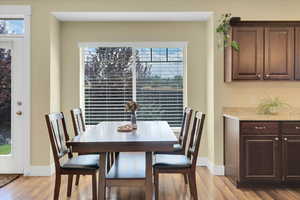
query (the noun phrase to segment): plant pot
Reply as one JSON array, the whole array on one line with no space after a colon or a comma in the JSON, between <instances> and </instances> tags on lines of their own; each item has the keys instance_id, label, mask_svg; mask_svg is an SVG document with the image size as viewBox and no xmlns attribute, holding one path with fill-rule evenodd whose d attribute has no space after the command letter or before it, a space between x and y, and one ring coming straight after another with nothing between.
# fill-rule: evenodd
<instances>
[{"instance_id":1,"label":"plant pot","mask_svg":"<svg viewBox=\"0 0 300 200\"><path fill-rule=\"evenodd\" d=\"M131 124L134 129L138 128L137 127L136 118L136 114L137 113L133 112L131 114Z\"/></svg>"}]
</instances>

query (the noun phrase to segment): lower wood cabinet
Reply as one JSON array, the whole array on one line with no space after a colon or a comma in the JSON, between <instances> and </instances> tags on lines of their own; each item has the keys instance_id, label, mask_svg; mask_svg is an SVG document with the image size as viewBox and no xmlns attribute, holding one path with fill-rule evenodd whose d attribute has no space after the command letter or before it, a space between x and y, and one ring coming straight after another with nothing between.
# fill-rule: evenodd
<instances>
[{"instance_id":1,"label":"lower wood cabinet","mask_svg":"<svg viewBox=\"0 0 300 200\"><path fill-rule=\"evenodd\" d=\"M265 184L272 183L280 184L295 183L300 185L300 121L272 121L268 122L264 121L240 121L236 118L224 117L224 136L225 174L232 182L238 186L245 184L261 183Z\"/></svg>"},{"instance_id":2,"label":"lower wood cabinet","mask_svg":"<svg viewBox=\"0 0 300 200\"><path fill-rule=\"evenodd\" d=\"M280 173L279 169L280 157L279 138L276 136L242 136L242 149L241 158L244 159L241 168L242 176L242 180L263 180L280 181Z\"/></svg>"},{"instance_id":3,"label":"lower wood cabinet","mask_svg":"<svg viewBox=\"0 0 300 200\"><path fill-rule=\"evenodd\" d=\"M291 136L287 135L289 136L282 136L282 170L283 168L282 174L283 180L291 182L298 181L300 181L300 136Z\"/></svg>"}]
</instances>

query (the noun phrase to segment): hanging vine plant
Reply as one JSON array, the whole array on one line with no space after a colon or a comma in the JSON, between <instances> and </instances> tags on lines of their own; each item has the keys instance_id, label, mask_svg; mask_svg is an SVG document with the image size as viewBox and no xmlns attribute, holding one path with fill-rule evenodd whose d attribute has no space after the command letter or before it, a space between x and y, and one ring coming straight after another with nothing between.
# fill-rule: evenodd
<instances>
[{"instance_id":1,"label":"hanging vine plant","mask_svg":"<svg viewBox=\"0 0 300 200\"><path fill-rule=\"evenodd\" d=\"M222 15L219 21L219 24L216 29L216 32L220 34L222 38L221 41L223 44L222 46L226 47L231 46L235 51L239 51L240 50L240 46L238 42L233 40L230 43L230 37L231 37L229 33L230 29L230 23L231 13L227 13Z\"/></svg>"}]
</instances>

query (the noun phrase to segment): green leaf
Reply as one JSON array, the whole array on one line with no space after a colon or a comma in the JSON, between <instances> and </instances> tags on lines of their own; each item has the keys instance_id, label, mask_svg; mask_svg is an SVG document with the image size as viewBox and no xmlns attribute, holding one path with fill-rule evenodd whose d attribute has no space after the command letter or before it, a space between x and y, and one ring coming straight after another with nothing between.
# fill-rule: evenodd
<instances>
[{"instance_id":1,"label":"green leaf","mask_svg":"<svg viewBox=\"0 0 300 200\"><path fill-rule=\"evenodd\" d=\"M234 50L239 51L240 50L240 46L238 42L236 41L232 41L231 44L231 46Z\"/></svg>"},{"instance_id":2,"label":"green leaf","mask_svg":"<svg viewBox=\"0 0 300 200\"><path fill-rule=\"evenodd\" d=\"M218 33L222 33L224 29L223 30L223 26L218 26L216 29L217 34Z\"/></svg>"},{"instance_id":3,"label":"green leaf","mask_svg":"<svg viewBox=\"0 0 300 200\"><path fill-rule=\"evenodd\" d=\"M226 14L222 14L220 20L219 19L220 23L217 27L216 30L216 32L222 34L223 38L224 47L231 46L234 50L239 51L240 47L239 43L236 41L232 41L230 44L229 41L231 36L230 36L229 32L231 27L230 24L231 13L224 13Z\"/></svg>"}]
</instances>

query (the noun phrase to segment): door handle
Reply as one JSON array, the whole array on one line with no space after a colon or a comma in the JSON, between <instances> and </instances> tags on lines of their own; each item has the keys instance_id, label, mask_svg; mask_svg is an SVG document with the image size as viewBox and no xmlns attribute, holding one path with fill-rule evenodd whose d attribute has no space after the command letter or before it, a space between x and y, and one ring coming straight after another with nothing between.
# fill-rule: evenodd
<instances>
[{"instance_id":1,"label":"door handle","mask_svg":"<svg viewBox=\"0 0 300 200\"><path fill-rule=\"evenodd\" d=\"M23 114L22 111L17 111L16 114L17 115L21 116Z\"/></svg>"},{"instance_id":2,"label":"door handle","mask_svg":"<svg viewBox=\"0 0 300 200\"><path fill-rule=\"evenodd\" d=\"M264 126L255 126L255 129L260 130L266 129L266 127Z\"/></svg>"}]
</instances>

